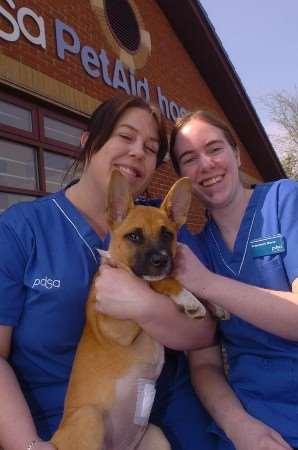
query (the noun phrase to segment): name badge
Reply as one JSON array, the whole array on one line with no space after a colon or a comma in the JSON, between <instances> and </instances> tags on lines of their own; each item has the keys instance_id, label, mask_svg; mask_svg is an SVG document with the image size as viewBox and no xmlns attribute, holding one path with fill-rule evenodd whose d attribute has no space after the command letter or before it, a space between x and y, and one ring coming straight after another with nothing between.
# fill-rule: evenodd
<instances>
[{"instance_id":1,"label":"name badge","mask_svg":"<svg viewBox=\"0 0 298 450\"><path fill-rule=\"evenodd\" d=\"M255 258L263 256L267 256L275 254L283 253L285 250L284 237L280 234L264 238L260 238L250 241L250 245L252 253L253 258Z\"/></svg>"}]
</instances>

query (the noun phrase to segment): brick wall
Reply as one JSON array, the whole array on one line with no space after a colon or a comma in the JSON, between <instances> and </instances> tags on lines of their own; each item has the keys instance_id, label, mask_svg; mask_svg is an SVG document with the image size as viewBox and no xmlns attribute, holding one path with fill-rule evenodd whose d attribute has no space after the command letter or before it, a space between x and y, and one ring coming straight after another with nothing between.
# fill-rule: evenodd
<instances>
[{"instance_id":1,"label":"brick wall","mask_svg":"<svg viewBox=\"0 0 298 450\"><path fill-rule=\"evenodd\" d=\"M9 57L51 79L60 82L66 89L71 89L97 101L102 101L115 94L115 90L104 83L101 78L94 79L85 72L81 64L79 55L67 55L64 61L57 59L56 51L54 19L59 19L74 29L78 35L82 46L87 45L99 52L103 47L106 51L111 62L111 70L115 59L119 57L113 50L107 37L101 30L98 19L89 1L51 0L15 0L17 9L23 6L27 6L45 19L47 48L43 49L32 44L23 36L16 42L10 43L0 40L0 54ZM216 101L197 69L194 65L163 14L154 0L133 0L142 17L144 28L150 32L151 40L151 53L144 67L135 72L135 78L140 79L146 77L149 83L151 100L157 103L156 87L160 86L163 94L169 99L189 110L205 107L210 108L225 118L224 113ZM156 173L149 190L150 196L163 196L175 180L176 176L170 163L165 163ZM247 174L258 179L262 179L249 155L243 145L239 142L243 169ZM189 220L192 229L198 229L204 221L204 212L198 203L194 201ZM37 32L34 22L27 18L26 26L33 34ZM5 20L0 18L0 27L10 33L11 29ZM169 132L173 123L167 121ZM72 106L67 104L67 95L64 101L66 107ZM5 8L15 15L6 4ZM63 96L58 99L63 105ZM46 93L50 101L51 94Z\"/></svg>"}]
</instances>

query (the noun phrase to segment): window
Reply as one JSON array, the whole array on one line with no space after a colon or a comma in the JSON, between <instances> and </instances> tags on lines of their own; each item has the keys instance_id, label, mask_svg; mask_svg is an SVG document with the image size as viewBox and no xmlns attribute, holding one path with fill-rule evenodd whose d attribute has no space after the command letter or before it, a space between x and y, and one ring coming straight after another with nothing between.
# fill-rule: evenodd
<instances>
[{"instance_id":1,"label":"window","mask_svg":"<svg viewBox=\"0 0 298 450\"><path fill-rule=\"evenodd\" d=\"M61 188L61 186L67 184L67 181L71 181L65 177L70 167L74 160L75 159L49 152L44 152L45 169L46 187L47 192L55 192Z\"/></svg>"},{"instance_id":2,"label":"window","mask_svg":"<svg viewBox=\"0 0 298 450\"><path fill-rule=\"evenodd\" d=\"M0 156L0 185L2 185L24 189L36 190L38 187L38 179L36 171L36 151L34 147L18 143L8 140L0 138L0 147L1 151Z\"/></svg>"},{"instance_id":3,"label":"window","mask_svg":"<svg viewBox=\"0 0 298 450\"><path fill-rule=\"evenodd\" d=\"M82 131L82 129L73 126L62 122L52 118L44 116L44 133L45 137L78 147L80 143L80 138Z\"/></svg>"},{"instance_id":4,"label":"window","mask_svg":"<svg viewBox=\"0 0 298 450\"><path fill-rule=\"evenodd\" d=\"M80 146L80 137L86 126L86 118L76 119L46 108L0 92L0 213L15 202L31 200L58 190L71 180L66 175L78 153Z\"/></svg>"},{"instance_id":5,"label":"window","mask_svg":"<svg viewBox=\"0 0 298 450\"><path fill-rule=\"evenodd\" d=\"M0 123L5 125L9 125L13 124L16 128L30 132L32 131L32 118L31 111L25 108L22 108L16 105L0 100Z\"/></svg>"},{"instance_id":6,"label":"window","mask_svg":"<svg viewBox=\"0 0 298 450\"><path fill-rule=\"evenodd\" d=\"M26 201L34 200L36 197L27 195L22 195L14 194L10 193L0 192L0 213L4 211L7 208L15 203Z\"/></svg>"}]
</instances>

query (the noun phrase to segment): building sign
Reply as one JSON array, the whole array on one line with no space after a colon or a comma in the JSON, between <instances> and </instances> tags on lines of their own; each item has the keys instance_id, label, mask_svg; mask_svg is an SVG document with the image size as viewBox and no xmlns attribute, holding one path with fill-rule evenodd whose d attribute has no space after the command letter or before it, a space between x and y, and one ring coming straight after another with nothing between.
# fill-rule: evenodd
<instances>
[{"instance_id":1,"label":"building sign","mask_svg":"<svg viewBox=\"0 0 298 450\"><path fill-rule=\"evenodd\" d=\"M113 89L121 89L130 94L144 97L148 103L151 99L151 88L146 78L140 79L136 78L133 69L126 69L121 59L116 58L112 62L108 57L107 53L105 49L97 49L87 45L82 45L78 34L75 29L58 19L55 19L55 44L57 57L64 62L66 54L77 58L86 74L93 78L98 79ZM5 31L0 28L0 39L10 42L16 42L22 35L31 43L47 51L46 28L44 18L38 15L30 8L23 6L17 10L15 0L5 0L7 9L0 5L0 14L10 26L11 31ZM185 114L186 110L175 102L168 99L163 93L161 87L156 86L156 95L160 109L167 118L174 121L179 117ZM33 36L26 27L25 20L26 17L30 17L36 25L38 32Z\"/></svg>"}]
</instances>

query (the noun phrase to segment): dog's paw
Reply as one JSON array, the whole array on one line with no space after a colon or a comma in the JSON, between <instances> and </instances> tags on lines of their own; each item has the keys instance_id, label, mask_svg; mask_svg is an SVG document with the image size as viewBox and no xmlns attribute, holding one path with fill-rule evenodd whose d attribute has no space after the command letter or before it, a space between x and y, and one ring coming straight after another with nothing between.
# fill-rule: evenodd
<instances>
[{"instance_id":1,"label":"dog's paw","mask_svg":"<svg viewBox=\"0 0 298 450\"><path fill-rule=\"evenodd\" d=\"M230 318L230 313L224 309L222 307L215 304L214 303L211 307L211 311L214 316L220 320L229 320Z\"/></svg>"},{"instance_id":2,"label":"dog's paw","mask_svg":"<svg viewBox=\"0 0 298 450\"><path fill-rule=\"evenodd\" d=\"M97 252L98 252L101 258L101 264L105 264L110 266L113 267L117 267L117 265L113 259L113 258L110 252L108 251L97 248Z\"/></svg>"},{"instance_id":3,"label":"dog's paw","mask_svg":"<svg viewBox=\"0 0 298 450\"><path fill-rule=\"evenodd\" d=\"M105 250L98 248L96 249L100 256L102 261L102 263L109 263L109 261L111 258L111 256L109 252Z\"/></svg>"},{"instance_id":4,"label":"dog's paw","mask_svg":"<svg viewBox=\"0 0 298 450\"><path fill-rule=\"evenodd\" d=\"M192 318L203 318L206 314L206 310L203 304L190 292L184 288L177 294L171 294L172 299L177 305L181 307L188 316Z\"/></svg>"}]
</instances>

